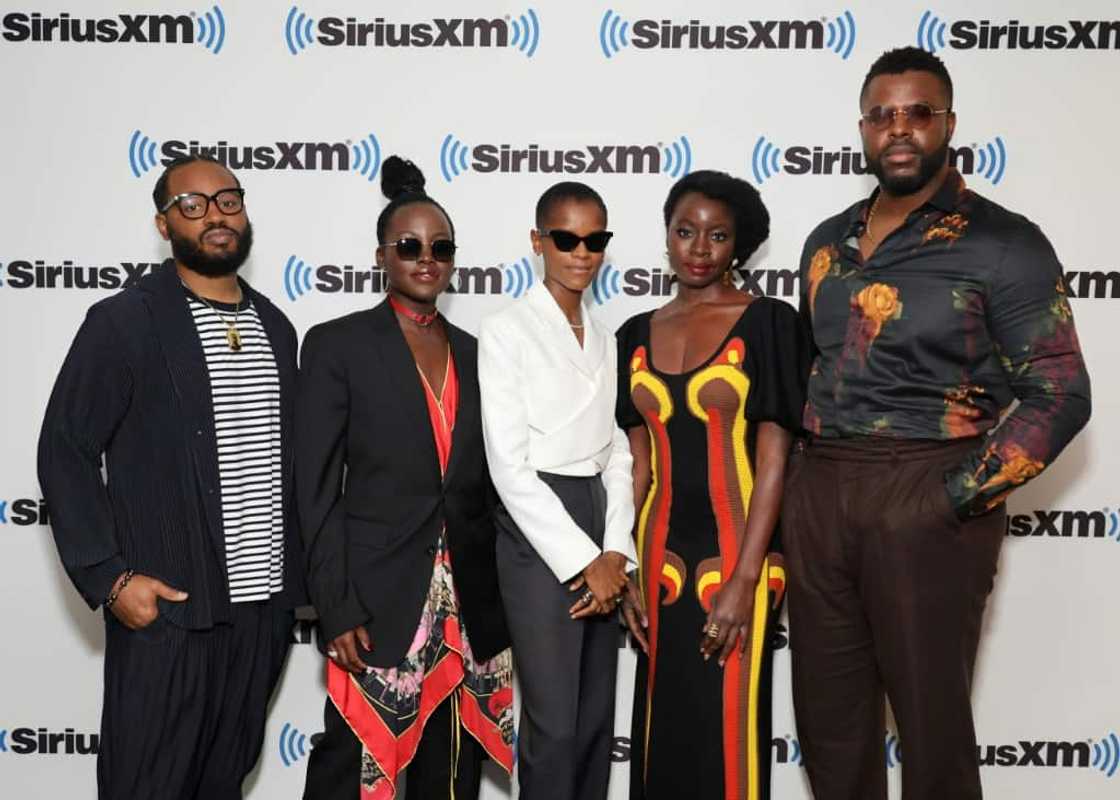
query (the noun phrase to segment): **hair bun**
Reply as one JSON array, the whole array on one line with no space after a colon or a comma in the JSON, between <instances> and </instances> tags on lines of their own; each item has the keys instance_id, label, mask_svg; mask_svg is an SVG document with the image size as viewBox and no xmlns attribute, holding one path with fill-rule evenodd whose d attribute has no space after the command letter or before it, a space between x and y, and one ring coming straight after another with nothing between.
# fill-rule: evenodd
<instances>
[{"instance_id":1,"label":"hair bun","mask_svg":"<svg viewBox=\"0 0 1120 800\"><path fill-rule=\"evenodd\" d=\"M420 169L412 162L395 155L391 155L383 163L381 169L381 188L384 195L391 200L400 195L409 193L418 194L424 194L425 178Z\"/></svg>"}]
</instances>

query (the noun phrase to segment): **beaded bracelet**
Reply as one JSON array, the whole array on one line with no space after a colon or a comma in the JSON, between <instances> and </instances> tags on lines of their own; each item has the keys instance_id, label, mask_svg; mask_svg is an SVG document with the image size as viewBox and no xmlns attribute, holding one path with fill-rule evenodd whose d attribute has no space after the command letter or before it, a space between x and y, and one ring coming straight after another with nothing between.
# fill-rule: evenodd
<instances>
[{"instance_id":1,"label":"beaded bracelet","mask_svg":"<svg viewBox=\"0 0 1120 800\"><path fill-rule=\"evenodd\" d=\"M109 596L104 605L106 609L111 608L121 593L128 584L134 574L134 570L130 569L125 572L124 576L119 585Z\"/></svg>"}]
</instances>

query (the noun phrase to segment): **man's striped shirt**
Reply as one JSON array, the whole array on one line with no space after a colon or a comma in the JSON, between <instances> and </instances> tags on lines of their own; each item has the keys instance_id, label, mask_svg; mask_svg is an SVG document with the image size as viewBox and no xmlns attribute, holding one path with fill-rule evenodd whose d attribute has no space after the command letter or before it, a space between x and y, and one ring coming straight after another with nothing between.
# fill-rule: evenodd
<instances>
[{"instance_id":1,"label":"man's striped shirt","mask_svg":"<svg viewBox=\"0 0 1120 800\"><path fill-rule=\"evenodd\" d=\"M210 380L216 435L226 559L231 603L263 600L282 590L284 569L280 392L278 372L271 345L255 308L250 303L236 315L236 327L242 338L241 350L231 351L227 337L228 323L234 323L234 306L209 301L209 306L188 293L188 301L201 341Z\"/></svg>"}]
</instances>

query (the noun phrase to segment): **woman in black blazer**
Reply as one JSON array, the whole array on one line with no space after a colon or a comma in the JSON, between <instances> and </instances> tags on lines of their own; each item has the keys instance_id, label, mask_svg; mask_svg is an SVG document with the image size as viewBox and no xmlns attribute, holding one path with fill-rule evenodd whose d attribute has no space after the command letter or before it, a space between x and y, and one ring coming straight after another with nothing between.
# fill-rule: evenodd
<instances>
[{"instance_id":1,"label":"woman in black blazer","mask_svg":"<svg viewBox=\"0 0 1120 800\"><path fill-rule=\"evenodd\" d=\"M382 189L390 200L377 222L377 261L391 284L386 300L376 307L313 327L304 339L297 413L297 497L307 555L309 592L319 615L321 639L328 657L325 732L309 760L305 799L394 798L400 771L410 764L406 798L477 798L484 754L512 770L512 691L508 639L495 570L494 499L482 442L475 339L440 316L434 301L448 285L453 271L454 229L445 211L423 192L423 175L410 163L393 156L383 164Z\"/></svg>"}]
</instances>

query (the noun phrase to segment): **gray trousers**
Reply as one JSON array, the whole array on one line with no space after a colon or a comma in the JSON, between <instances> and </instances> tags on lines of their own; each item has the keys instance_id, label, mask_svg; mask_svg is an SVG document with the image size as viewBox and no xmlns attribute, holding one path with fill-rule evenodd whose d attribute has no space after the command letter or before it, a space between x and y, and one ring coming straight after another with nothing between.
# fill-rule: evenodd
<instances>
[{"instance_id":1,"label":"gray trousers","mask_svg":"<svg viewBox=\"0 0 1120 800\"><path fill-rule=\"evenodd\" d=\"M522 702L518 736L517 769L521 800L606 800L614 717L616 669L620 634L615 614L572 621L567 611L584 590L572 592L555 577L502 508L498 513L497 557L500 587L505 607ZM601 547L605 523L606 495L600 477L570 477L540 473L541 479L553 489L574 521Z\"/></svg>"}]
</instances>

